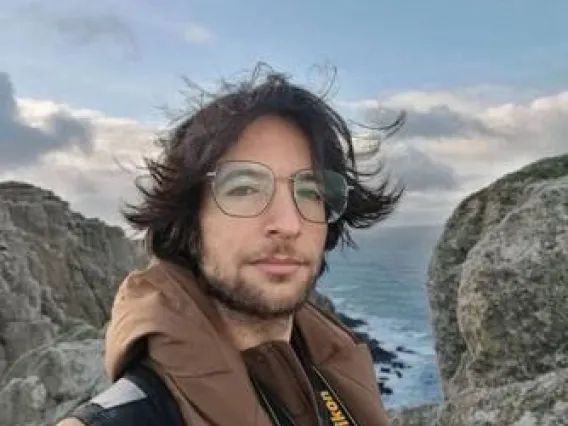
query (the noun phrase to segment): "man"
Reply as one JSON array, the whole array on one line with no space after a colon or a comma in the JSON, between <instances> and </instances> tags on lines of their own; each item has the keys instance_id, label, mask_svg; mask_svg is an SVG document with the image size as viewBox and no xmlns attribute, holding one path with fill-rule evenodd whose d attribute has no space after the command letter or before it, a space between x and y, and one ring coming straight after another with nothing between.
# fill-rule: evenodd
<instances>
[{"instance_id":1,"label":"man","mask_svg":"<svg viewBox=\"0 0 568 426\"><path fill-rule=\"evenodd\" d=\"M60 425L120 426L154 424L258 426L281 425L314 426L388 426L368 348L336 320L308 300L319 276L326 270L325 253L342 241L350 242L348 227L367 228L390 214L402 192L386 193L386 182L375 188L363 184L356 167L350 130L342 118L319 97L291 83L281 75L270 73L264 81L233 86L183 121L162 141L163 151L160 159L148 161L149 186L138 185L144 199L124 215L134 227L145 231L152 260L147 269L131 273L120 286L114 302L106 338L105 366L115 385L63 420Z\"/></svg>"}]
</instances>

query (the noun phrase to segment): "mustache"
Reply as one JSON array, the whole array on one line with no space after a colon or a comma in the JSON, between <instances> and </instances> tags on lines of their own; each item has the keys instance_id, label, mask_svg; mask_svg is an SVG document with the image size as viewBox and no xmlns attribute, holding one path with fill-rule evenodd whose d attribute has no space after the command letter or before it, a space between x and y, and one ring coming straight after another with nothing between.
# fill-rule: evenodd
<instances>
[{"instance_id":1,"label":"mustache","mask_svg":"<svg viewBox=\"0 0 568 426\"><path fill-rule=\"evenodd\" d=\"M305 264L310 262L309 257L296 250L291 244L285 243L276 243L258 250L246 257L245 261L248 263L254 263L268 258L281 257L289 259L299 263Z\"/></svg>"}]
</instances>

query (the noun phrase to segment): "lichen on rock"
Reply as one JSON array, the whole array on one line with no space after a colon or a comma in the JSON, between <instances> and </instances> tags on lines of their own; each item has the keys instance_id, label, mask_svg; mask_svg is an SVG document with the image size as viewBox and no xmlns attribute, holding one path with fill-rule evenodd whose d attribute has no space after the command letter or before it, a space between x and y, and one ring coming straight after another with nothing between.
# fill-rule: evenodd
<instances>
[{"instance_id":1,"label":"lichen on rock","mask_svg":"<svg viewBox=\"0 0 568 426\"><path fill-rule=\"evenodd\" d=\"M568 154L538 161L503 177L487 187L469 196L459 204L447 222L433 253L429 267L427 284L436 351L444 395L444 402L436 407L426 405L393 413L394 425L452 426L459 425L498 426L568 425Z\"/></svg>"}]
</instances>

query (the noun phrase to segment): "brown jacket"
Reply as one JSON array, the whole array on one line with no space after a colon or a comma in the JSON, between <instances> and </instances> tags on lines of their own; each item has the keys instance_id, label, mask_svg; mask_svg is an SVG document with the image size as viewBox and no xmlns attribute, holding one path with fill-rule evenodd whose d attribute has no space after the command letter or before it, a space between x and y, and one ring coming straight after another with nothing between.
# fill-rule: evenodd
<instances>
[{"instance_id":1,"label":"brown jacket","mask_svg":"<svg viewBox=\"0 0 568 426\"><path fill-rule=\"evenodd\" d=\"M129 274L119 288L113 306L106 338L105 366L112 380L117 380L131 356L136 343L146 338L148 363L158 372L172 392L185 419L193 426L273 426L260 404L249 377L250 372L280 397L299 425L311 426L316 424L315 398L292 346L284 342L268 343L241 353L232 344L211 301L200 289L191 275L180 267L163 261L153 261L147 269ZM310 359L331 384L361 426L388 426L388 421L380 398L371 355L365 343L357 341L352 333L339 325L312 304L308 303L296 314L295 325L305 340Z\"/></svg>"}]
</instances>

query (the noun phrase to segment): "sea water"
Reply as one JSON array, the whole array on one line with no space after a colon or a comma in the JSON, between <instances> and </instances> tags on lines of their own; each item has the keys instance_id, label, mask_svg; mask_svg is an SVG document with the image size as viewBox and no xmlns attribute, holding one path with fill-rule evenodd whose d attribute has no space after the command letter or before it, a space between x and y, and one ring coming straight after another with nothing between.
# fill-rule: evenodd
<instances>
[{"instance_id":1,"label":"sea water","mask_svg":"<svg viewBox=\"0 0 568 426\"><path fill-rule=\"evenodd\" d=\"M363 319L368 325L358 328L379 341L384 349L394 351L397 346L402 346L414 353L396 352L400 360L410 367L402 370L402 378L392 374L380 374L389 378L385 384L394 392L389 395L383 395L384 404L389 408L418 405L424 403L441 401L439 374L436 363L426 288L426 275L433 249L441 232L441 227L427 226L422 227L383 227L353 234L358 250L346 248L342 251L336 250L328 255L329 270L321 279L318 289L332 299L338 310L353 318ZM377 378L381 367L377 367Z\"/></svg>"}]
</instances>

